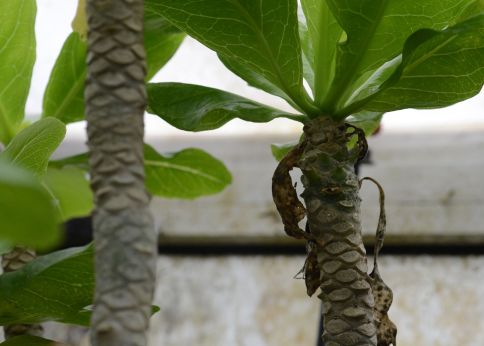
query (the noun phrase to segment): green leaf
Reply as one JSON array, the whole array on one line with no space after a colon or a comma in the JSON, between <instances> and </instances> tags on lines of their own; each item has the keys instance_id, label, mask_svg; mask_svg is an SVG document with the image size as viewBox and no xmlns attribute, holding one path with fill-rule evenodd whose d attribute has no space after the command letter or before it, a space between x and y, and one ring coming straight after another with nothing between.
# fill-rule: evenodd
<instances>
[{"instance_id":1,"label":"green leaf","mask_svg":"<svg viewBox=\"0 0 484 346\"><path fill-rule=\"evenodd\" d=\"M30 86L33 67L36 55L36 45L34 28L35 24L36 10L36 4L35 0L17 0L13 1L0 1L0 141L7 144L15 134L24 117L25 105Z\"/></svg>"},{"instance_id":2,"label":"green leaf","mask_svg":"<svg viewBox=\"0 0 484 346\"><path fill-rule=\"evenodd\" d=\"M424 28L440 30L454 24L465 11L467 7L473 4L475 0L430 0L412 1L390 0L362 0L358 1L346 0L327 0L328 4L336 18L347 34L347 40L338 46L335 78L331 88L325 99L324 105L332 111L339 110L343 107L345 101L357 86L355 82L364 74L376 69L384 63L393 59L401 53L405 40L413 33Z\"/></svg>"},{"instance_id":3,"label":"green leaf","mask_svg":"<svg viewBox=\"0 0 484 346\"><path fill-rule=\"evenodd\" d=\"M64 124L58 120L53 118L42 119L32 124L24 129L15 136L0 156L10 161L19 166L24 167L38 176L43 175L47 168L49 158L61 143L66 133L66 128Z\"/></svg>"},{"instance_id":4,"label":"green leaf","mask_svg":"<svg viewBox=\"0 0 484 346\"><path fill-rule=\"evenodd\" d=\"M72 156L66 157L61 159L53 160L49 161L49 168L60 169L67 167L77 168L85 172L89 171L88 153L83 153Z\"/></svg>"},{"instance_id":5,"label":"green leaf","mask_svg":"<svg viewBox=\"0 0 484 346\"><path fill-rule=\"evenodd\" d=\"M10 338L4 342L0 343L0 346L62 346L66 344L64 344L51 340L45 339L40 337L29 335L21 335Z\"/></svg>"},{"instance_id":6,"label":"green leaf","mask_svg":"<svg viewBox=\"0 0 484 346\"><path fill-rule=\"evenodd\" d=\"M271 152L274 158L278 161L282 160L287 154L290 151L300 142L297 140L293 141L292 141L284 143L275 143L271 144Z\"/></svg>"},{"instance_id":7,"label":"green leaf","mask_svg":"<svg viewBox=\"0 0 484 346\"><path fill-rule=\"evenodd\" d=\"M351 116L346 121L351 124L361 129L365 132L366 137L370 136L377 130L380 125L383 114L382 112L374 112L364 111Z\"/></svg>"},{"instance_id":8,"label":"green leaf","mask_svg":"<svg viewBox=\"0 0 484 346\"><path fill-rule=\"evenodd\" d=\"M185 33L168 23L164 18L153 12L151 12L149 8L145 7L145 15L144 40L147 58L147 75L146 80L150 80L173 56L185 38Z\"/></svg>"},{"instance_id":9,"label":"green leaf","mask_svg":"<svg viewBox=\"0 0 484 346\"><path fill-rule=\"evenodd\" d=\"M93 263L93 250L91 245L86 247L75 248L59 251L38 258L27 264L17 271L4 274L0 276L0 320L0 325L15 324L28 324L53 321L89 326L90 313L88 306L92 304L94 286Z\"/></svg>"},{"instance_id":10,"label":"green leaf","mask_svg":"<svg viewBox=\"0 0 484 346\"><path fill-rule=\"evenodd\" d=\"M303 87L303 72L298 31L297 6L297 0L188 0L184 1L174 0L147 0L144 5L151 10L164 16L175 25L218 53L220 58L228 68L252 85L284 98L308 113L316 111Z\"/></svg>"},{"instance_id":11,"label":"green leaf","mask_svg":"<svg viewBox=\"0 0 484 346\"><path fill-rule=\"evenodd\" d=\"M161 155L148 145L145 144L144 150L145 160L146 186L149 192L154 195L167 198L175 198L190 199L219 192L231 183L231 175L222 162L202 150L196 149L186 149L179 152L168 155ZM50 162L50 167L56 168L69 167L76 167L80 169L86 169L88 165L88 158L86 153Z\"/></svg>"},{"instance_id":12,"label":"green leaf","mask_svg":"<svg viewBox=\"0 0 484 346\"><path fill-rule=\"evenodd\" d=\"M76 122L84 119L84 88L86 76L86 60L87 44L77 32L73 32L67 38L56 61L44 94L43 105L43 117L55 117L66 123ZM145 9L145 27L144 36L147 59L147 79L152 78L168 61L174 54L184 39L185 35L157 14Z\"/></svg>"},{"instance_id":13,"label":"green leaf","mask_svg":"<svg viewBox=\"0 0 484 346\"><path fill-rule=\"evenodd\" d=\"M88 326L91 314L95 280L94 278L93 249L92 244L84 247L71 248L39 257L16 271L0 275L0 325L17 324L31 324L49 321ZM151 310L155 313L160 309L154 305Z\"/></svg>"},{"instance_id":14,"label":"green leaf","mask_svg":"<svg viewBox=\"0 0 484 346\"><path fill-rule=\"evenodd\" d=\"M178 198L191 199L206 195L218 193L231 183L232 179L230 173L222 162L202 150L192 148L186 149L169 156L162 156L149 146L145 144L145 162L146 184L149 192L155 195L168 198Z\"/></svg>"},{"instance_id":15,"label":"green leaf","mask_svg":"<svg viewBox=\"0 0 484 346\"><path fill-rule=\"evenodd\" d=\"M314 95L315 91L314 70L314 59L313 46L311 41L306 23L299 21L299 32L301 44L302 52L303 74L304 78L308 84Z\"/></svg>"},{"instance_id":16,"label":"green leaf","mask_svg":"<svg viewBox=\"0 0 484 346\"><path fill-rule=\"evenodd\" d=\"M401 63L402 59L401 54L395 58L387 62L375 71L370 73L365 73L356 83L357 86L347 100L345 106L337 115L342 118L349 114L361 109L361 103L364 103L372 95L379 91L381 87L397 69Z\"/></svg>"},{"instance_id":17,"label":"green leaf","mask_svg":"<svg viewBox=\"0 0 484 346\"><path fill-rule=\"evenodd\" d=\"M301 0L302 7L306 18L309 36L309 41L306 43L311 45L312 55L306 54L314 72L314 83L312 88L314 93L315 102L320 105L323 101L324 97L329 89L332 80L334 76L335 56L337 44L343 33L343 31L331 12L325 0Z\"/></svg>"},{"instance_id":18,"label":"green leaf","mask_svg":"<svg viewBox=\"0 0 484 346\"><path fill-rule=\"evenodd\" d=\"M444 107L466 99L478 94L484 83L484 15L480 15L440 32L429 30L421 30L410 37L405 46L401 64L387 82L383 84L378 92L369 98L369 103L361 107L368 110L386 112L406 108L433 108Z\"/></svg>"},{"instance_id":19,"label":"green leaf","mask_svg":"<svg viewBox=\"0 0 484 346\"><path fill-rule=\"evenodd\" d=\"M39 248L44 248L55 244L59 237L59 230L56 223L56 213L50 197L35 177L31 173L8 162L0 159L0 240L15 244L19 244Z\"/></svg>"},{"instance_id":20,"label":"green leaf","mask_svg":"<svg viewBox=\"0 0 484 346\"><path fill-rule=\"evenodd\" d=\"M304 117L284 112L244 98L240 96L212 88L197 85L178 83L157 83L147 85L148 97L148 112L155 114L177 128L188 131L202 131L215 129L220 127L232 119L239 118L246 121L257 122L268 122L276 118L284 117L296 120L304 119Z\"/></svg>"},{"instance_id":21,"label":"green leaf","mask_svg":"<svg viewBox=\"0 0 484 346\"><path fill-rule=\"evenodd\" d=\"M57 169L49 167L43 179L43 185L48 191L54 200L59 214L59 221L66 221L72 218L86 216L90 215L93 207L93 198L86 172L80 169L73 167L66 167L63 169Z\"/></svg>"},{"instance_id":22,"label":"green leaf","mask_svg":"<svg viewBox=\"0 0 484 346\"><path fill-rule=\"evenodd\" d=\"M86 60L87 44L76 31L69 35L64 44L52 70L49 81L45 90L43 101L43 117L54 117L59 119L65 123L70 123L84 119L84 90L86 75Z\"/></svg>"}]
</instances>

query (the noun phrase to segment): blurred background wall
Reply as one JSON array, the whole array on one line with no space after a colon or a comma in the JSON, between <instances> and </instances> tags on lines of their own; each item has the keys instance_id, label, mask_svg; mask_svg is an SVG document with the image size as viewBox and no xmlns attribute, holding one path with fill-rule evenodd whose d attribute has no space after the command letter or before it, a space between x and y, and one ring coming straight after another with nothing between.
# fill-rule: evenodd
<instances>
[{"instance_id":1,"label":"blurred background wall","mask_svg":"<svg viewBox=\"0 0 484 346\"><path fill-rule=\"evenodd\" d=\"M146 116L147 141L163 152L193 146L202 147L226 162L234 177L233 184L220 195L188 201L154 199L152 206L160 235L159 282L155 302L162 309L152 320L151 345L195 345L212 346L225 345L269 346L316 345L319 320L319 304L317 298L306 298L303 280L292 280L304 263L304 246L289 240L284 236L279 218L272 203L270 189L271 176L276 164L270 153L270 143L297 139L301 126L286 120L278 120L262 125L233 121L219 130L195 135L176 130L154 116ZM484 304L481 298L484 281L484 157L484 93L472 99L444 109L423 111L407 110L387 114L384 118L381 132L370 140L371 163L362 168L362 174L377 178L386 189L388 214L387 242L381 260L381 274L394 291L395 299L390 315L399 327L398 345L454 345L471 346L484 345ZM188 38L171 62L155 77L154 81L176 81L206 85L237 93L272 106L291 109L284 101L249 87L240 79L225 69L213 52ZM27 111L32 120L41 113L42 95L57 54L69 32L77 0L39 0L37 26L38 54ZM377 223L378 197L373 186L365 186L362 191L365 235L370 242ZM57 152L58 157L83 151L85 147L84 123L69 125L67 140ZM48 332L77 343L81 334L54 326Z\"/></svg>"}]
</instances>

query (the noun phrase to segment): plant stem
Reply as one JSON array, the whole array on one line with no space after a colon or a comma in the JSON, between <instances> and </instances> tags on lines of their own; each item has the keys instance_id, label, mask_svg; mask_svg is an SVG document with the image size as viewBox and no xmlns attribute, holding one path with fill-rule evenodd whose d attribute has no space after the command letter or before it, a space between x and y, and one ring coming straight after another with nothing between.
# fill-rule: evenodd
<instances>
[{"instance_id":1,"label":"plant stem","mask_svg":"<svg viewBox=\"0 0 484 346\"><path fill-rule=\"evenodd\" d=\"M148 328L155 281L156 242L152 218L148 208L149 196L145 190L143 162L143 115L146 104L146 94L144 82L146 71L143 41L143 0L88 0L86 9L88 21L88 74L85 93L88 142L90 152L91 184L95 197L95 209L93 218L95 250L96 285L91 337L93 346L146 346L146 332Z\"/></svg>"},{"instance_id":2,"label":"plant stem","mask_svg":"<svg viewBox=\"0 0 484 346\"><path fill-rule=\"evenodd\" d=\"M377 345L376 332L373 314L374 301L367 272L367 260L361 234L359 186L354 169L358 154L348 148L348 139L347 126L342 122L338 122L326 117L319 117L307 123L304 128L307 142L298 164L303 173L302 180L305 190L302 195L306 204L308 223L307 231L314 240L313 244L320 273L320 287L322 292L319 297L323 301L324 331L323 338L326 346Z\"/></svg>"},{"instance_id":3,"label":"plant stem","mask_svg":"<svg viewBox=\"0 0 484 346\"><path fill-rule=\"evenodd\" d=\"M4 273L12 272L18 270L36 258L35 250L19 246L15 246L11 251L2 256L2 266ZM15 324L4 326L5 340L20 335L25 335L42 336L43 332L43 328L41 324Z\"/></svg>"}]
</instances>

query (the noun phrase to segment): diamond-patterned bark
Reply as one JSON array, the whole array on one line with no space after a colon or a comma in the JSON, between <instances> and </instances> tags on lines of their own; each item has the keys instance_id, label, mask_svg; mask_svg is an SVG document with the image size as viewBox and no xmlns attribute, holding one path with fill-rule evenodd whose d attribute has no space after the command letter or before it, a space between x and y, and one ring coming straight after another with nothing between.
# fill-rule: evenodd
<instances>
[{"instance_id":1,"label":"diamond-patterned bark","mask_svg":"<svg viewBox=\"0 0 484 346\"><path fill-rule=\"evenodd\" d=\"M87 0L88 34L88 75L85 94L91 169L91 183L95 196L96 208L94 213L96 280L95 307L92 319L92 342L94 346L146 346L146 331L148 327L155 279L155 256L156 244L152 221L148 208L149 197L144 186L143 153L143 115L146 100L145 79L145 54L143 46L143 0Z\"/></svg>"},{"instance_id":2,"label":"diamond-patterned bark","mask_svg":"<svg viewBox=\"0 0 484 346\"><path fill-rule=\"evenodd\" d=\"M304 129L307 143L298 164L303 173L302 181L306 190L302 195L307 206L308 230L315 239L318 265L320 269L321 291L320 298L323 302L324 320L324 333L323 338L327 346L377 345L373 312L374 302L367 272L367 260L361 234L359 187L357 178L354 172L354 166L357 158L347 145L348 141L347 128L343 123L337 123L326 117L320 117L309 122Z\"/></svg>"}]
</instances>

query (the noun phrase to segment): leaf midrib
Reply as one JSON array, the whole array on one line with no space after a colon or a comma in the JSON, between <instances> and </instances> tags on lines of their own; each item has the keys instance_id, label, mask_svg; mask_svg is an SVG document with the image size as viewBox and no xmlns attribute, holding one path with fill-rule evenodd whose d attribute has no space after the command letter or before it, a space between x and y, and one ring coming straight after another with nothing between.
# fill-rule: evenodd
<instances>
[{"instance_id":1,"label":"leaf midrib","mask_svg":"<svg viewBox=\"0 0 484 346\"><path fill-rule=\"evenodd\" d=\"M353 79L356 78L355 72L357 71L365 57L368 51L369 46L374 37L374 33L380 24L386 10L389 0L385 0L381 7L381 10L372 25L368 35L365 36L366 38L359 53L358 58L355 63L351 65L351 67L347 69L337 88L333 88L328 94L323 104L327 109L328 105L328 101L331 102L332 109L341 102L341 97L346 94L346 92Z\"/></svg>"},{"instance_id":2,"label":"leaf midrib","mask_svg":"<svg viewBox=\"0 0 484 346\"><path fill-rule=\"evenodd\" d=\"M172 169L177 170L199 176L217 183L224 183L224 180L219 179L213 176L196 169L194 169L189 167L171 163L167 162L163 162L151 160L146 160L145 158L145 165L148 166L160 167Z\"/></svg>"},{"instance_id":3,"label":"leaf midrib","mask_svg":"<svg viewBox=\"0 0 484 346\"><path fill-rule=\"evenodd\" d=\"M79 91L84 84L86 73L86 68L84 67L82 73L76 78L72 88L69 91L66 96L57 108L57 110L50 116L52 116L59 119L65 119L60 117L59 117L67 106L71 100ZM48 116L50 115L45 115Z\"/></svg>"},{"instance_id":4,"label":"leaf midrib","mask_svg":"<svg viewBox=\"0 0 484 346\"><path fill-rule=\"evenodd\" d=\"M423 56L416 60L411 64L408 65L403 69L409 72L418 67L422 63L431 58L432 58L433 54L440 50L455 39L458 35L453 35L430 51L426 52ZM380 90L373 94L360 101L345 108L339 113L344 114L354 112L353 107L357 107L354 109L361 109L375 98L380 94L388 88L386 87L380 87ZM400 80L408 77L403 76ZM401 71L400 74L403 74L403 71ZM389 86L390 89L393 86ZM375 101L378 102L383 102L381 101Z\"/></svg>"},{"instance_id":5,"label":"leaf midrib","mask_svg":"<svg viewBox=\"0 0 484 346\"><path fill-rule=\"evenodd\" d=\"M271 66L276 73L277 78L282 87L282 90L298 105L303 108L301 103L299 97L294 97L283 77L283 74L279 67L275 62L276 60L270 47L262 32L259 30L259 26L257 24L244 7L240 4L238 0L227 0L239 9L244 17L250 24L250 28L256 35L259 39L262 44L263 51L265 51L269 58L268 60Z\"/></svg>"},{"instance_id":6,"label":"leaf midrib","mask_svg":"<svg viewBox=\"0 0 484 346\"><path fill-rule=\"evenodd\" d=\"M14 135L14 131L11 126L7 118L7 113L3 104L0 98L0 120L5 129L6 137L6 145L12 139ZM17 14L15 17L17 18L14 28L10 34L8 39L0 50L0 55L5 50L15 36L15 34L20 27L19 14L22 13L25 6L25 1L22 1Z\"/></svg>"}]
</instances>

